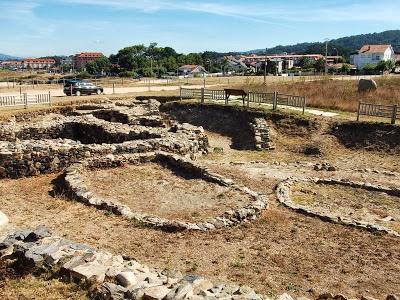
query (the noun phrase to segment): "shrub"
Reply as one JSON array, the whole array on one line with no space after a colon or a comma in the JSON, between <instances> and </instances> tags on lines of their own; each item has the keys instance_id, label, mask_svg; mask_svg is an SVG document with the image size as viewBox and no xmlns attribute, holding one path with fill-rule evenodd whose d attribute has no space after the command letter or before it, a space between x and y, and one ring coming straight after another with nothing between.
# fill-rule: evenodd
<instances>
[{"instance_id":1,"label":"shrub","mask_svg":"<svg viewBox=\"0 0 400 300\"><path fill-rule=\"evenodd\" d=\"M119 77L132 78L137 76L137 73L133 71L124 71L119 73Z\"/></svg>"},{"instance_id":2,"label":"shrub","mask_svg":"<svg viewBox=\"0 0 400 300\"><path fill-rule=\"evenodd\" d=\"M91 78L91 76L87 71L83 71L79 73L76 75L76 78L82 79L86 79Z\"/></svg>"}]
</instances>

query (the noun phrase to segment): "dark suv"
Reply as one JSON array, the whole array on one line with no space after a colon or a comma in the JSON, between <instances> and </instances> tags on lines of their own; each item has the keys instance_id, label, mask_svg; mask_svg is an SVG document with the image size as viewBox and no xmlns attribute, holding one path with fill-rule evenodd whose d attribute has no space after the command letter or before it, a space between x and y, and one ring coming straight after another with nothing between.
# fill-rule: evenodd
<instances>
[{"instance_id":1,"label":"dark suv","mask_svg":"<svg viewBox=\"0 0 400 300\"><path fill-rule=\"evenodd\" d=\"M96 94L100 95L99 94L103 93L103 88L99 87L88 81L78 80L72 80L68 82L67 82L64 87L64 93L68 96L74 95L79 96L86 94L87 95Z\"/></svg>"}]
</instances>

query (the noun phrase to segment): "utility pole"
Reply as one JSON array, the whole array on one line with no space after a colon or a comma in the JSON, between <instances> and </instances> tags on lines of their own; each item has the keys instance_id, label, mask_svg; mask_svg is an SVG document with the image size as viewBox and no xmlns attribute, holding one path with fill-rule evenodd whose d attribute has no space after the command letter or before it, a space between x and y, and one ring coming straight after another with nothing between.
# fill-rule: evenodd
<instances>
[{"instance_id":1,"label":"utility pole","mask_svg":"<svg viewBox=\"0 0 400 300\"><path fill-rule=\"evenodd\" d=\"M325 75L329 74L328 73L328 64L327 60L328 52L328 45L329 39L326 39L325 42L326 42L325 47Z\"/></svg>"},{"instance_id":2,"label":"utility pole","mask_svg":"<svg viewBox=\"0 0 400 300\"><path fill-rule=\"evenodd\" d=\"M267 71L266 73L267 69L267 47L265 50L264 68L264 85L266 85L266 75Z\"/></svg>"}]
</instances>

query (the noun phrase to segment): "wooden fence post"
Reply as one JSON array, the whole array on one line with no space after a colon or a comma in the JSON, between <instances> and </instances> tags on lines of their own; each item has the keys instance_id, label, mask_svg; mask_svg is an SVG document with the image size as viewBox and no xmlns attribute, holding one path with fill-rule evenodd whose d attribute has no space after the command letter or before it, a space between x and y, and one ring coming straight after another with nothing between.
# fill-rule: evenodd
<instances>
[{"instance_id":1,"label":"wooden fence post","mask_svg":"<svg viewBox=\"0 0 400 300\"><path fill-rule=\"evenodd\" d=\"M249 108L250 102L250 91L248 91L247 96L247 108Z\"/></svg>"},{"instance_id":2,"label":"wooden fence post","mask_svg":"<svg viewBox=\"0 0 400 300\"><path fill-rule=\"evenodd\" d=\"M203 103L204 103L205 99L203 98L205 97L204 92L204 88L201 88L201 98L200 102Z\"/></svg>"},{"instance_id":3,"label":"wooden fence post","mask_svg":"<svg viewBox=\"0 0 400 300\"><path fill-rule=\"evenodd\" d=\"M394 124L396 123L397 113L397 105L393 105L393 111L392 113L391 124L395 125Z\"/></svg>"},{"instance_id":4,"label":"wooden fence post","mask_svg":"<svg viewBox=\"0 0 400 300\"><path fill-rule=\"evenodd\" d=\"M306 102L306 96L304 96L303 99L303 112L302 110L303 116L305 114Z\"/></svg>"},{"instance_id":5,"label":"wooden fence post","mask_svg":"<svg viewBox=\"0 0 400 300\"><path fill-rule=\"evenodd\" d=\"M359 101L357 113L357 121L361 120L360 119L360 113L361 105L361 101Z\"/></svg>"},{"instance_id":6,"label":"wooden fence post","mask_svg":"<svg viewBox=\"0 0 400 300\"><path fill-rule=\"evenodd\" d=\"M113 89L113 94L115 94L115 83L114 82L112 87Z\"/></svg>"},{"instance_id":7,"label":"wooden fence post","mask_svg":"<svg viewBox=\"0 0 400 300\"><path fill-rule=\"evenodd\" d=\"M24 108L27 109L28 107L28 98L27 93L25 93L23 94L24 102Z\"/></svg>"},{"instance_id":8,"label":"wooden fence post","mask_svg":"<svg viewBox=\"0 0 400 300\"><path fill-rule=\"evenodd\" d=\"M273 105L273 109L274 111L277 110L277 104L278 96L278 92L276 91L274 92Z\"/></svg>"},{"instance_id":9,"label":"wooden fence post","mask_svg":"<svg viewBox=\"0 0 400 300\"><path fill-rule=\"evenodd\" d=\"M180 101L182 101L182 88L180 85Z\"/></svg>"},{"instance_id":10,"label":"wooden fence post","mask_svg":"<svg viewBox=\"0 0 400 300\"><path fill-rule=\"evenodd\" d=\"M53 105L52 104L51 99L51 92L50 90L48 94L49 100L49 106Z\"/></svg>"}]
</instances>

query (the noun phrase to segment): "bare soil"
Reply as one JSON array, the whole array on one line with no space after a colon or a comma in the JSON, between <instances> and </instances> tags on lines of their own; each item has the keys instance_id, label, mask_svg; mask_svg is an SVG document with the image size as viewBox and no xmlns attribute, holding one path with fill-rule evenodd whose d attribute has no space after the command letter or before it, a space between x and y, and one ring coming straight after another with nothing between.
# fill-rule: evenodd
<instances>
[{"instance_id":1,"label":"bare soil","mask_svg":"<svg viewBox=\"0 0 400 300\"><path fill-rule=\"evenodd\" d=\"M292 189L292 200L296 203L310 207L319 212L324 213L329 213L333 212L338 215L345 216L354 220L377 224L388 227L400 232L400 198L379 192L368 191L364 189L359 189L338 185L318 184L307 182L299 182Z\"/></svg>"},{"instance_id":2,"label":"bare soil","mask_svg":"<svg viewBox=\"0 0 400 300\"><path fill-rule=\"evenodd\" d=\"M156 163L148 163L139 165L126 165L123 167L110 169L87 171L84 177L84 182L88 185L89 189L100 196L129 206L132 210L167 218L192 222L203 221L208 218L222 215L225 211L244 206L251 201L250 197L238 191L225 187L197 178L183 178L171 170L167 169Z\"/></svg>"},{"instance_id":3,"label":"bare soil","mask_svg":"<svg viewBox=\"0 0 400 300\"><path fill-rule=\"evenodd\" d=\"M57 174L14 180L0 180L0 208L16 226L30 228L43 224L60 236L118 254L129 255L152 267L167 267L206 276L217 282L228 281L253 287L260 293L273 296L286 292L295 296L315 297L322 292L340 293L352 298L368 295L383 300L387 294L400 294L400 239L394 236L375 234L355 228L324 222L318 219L301 215L278 204L275 197L275 184L289 176L307 176L353 178L363 178L375 183L399 185L399 177L383 175L384 171L400 172L400 161L397 156L379 152L345 148L335 137L323 135L317 128L311 134L295 135L290 124L286 131L276 131L272 136L277 150L269 152L239 151L232 136L220 131L209 135L212 153L202 158L198 161L215 171L268 196L271 205L258 220L237 227L204 233L196 232L169 233L141 227L127 220L61 197L55 198L50 193ZM196 201L188 208L177 204L185 203L187 194L199 192L207 194L209 188L186 180L181 183L169 173L142 165L143 170L115 169L107 172L99 171L98 177L93 179L93 186L112 195L124 191L127 202L133 195L140 199L139 190L152 196L141 204L146 211L168 212L164 198L159 194L166 193L169 205L181 211L170 210L171 214L190 216L193 210L206 211L208 216L218 205L225 206L229 198L220 203L215 199L211 210ZM310 142L320 142L323 155L309 156L300 151L303 145ZM323 160L337 167L335 172L315 172L312 165ZM379 172L360 172L355 170L368 168ZM150 171L153 179L143 180ZM158 190L161 185L158 180L164 184L164 190ZM395 213L399 206L390 206ZM342 196L349 197L347 192Z\"/></svg>"}]
</instances>

